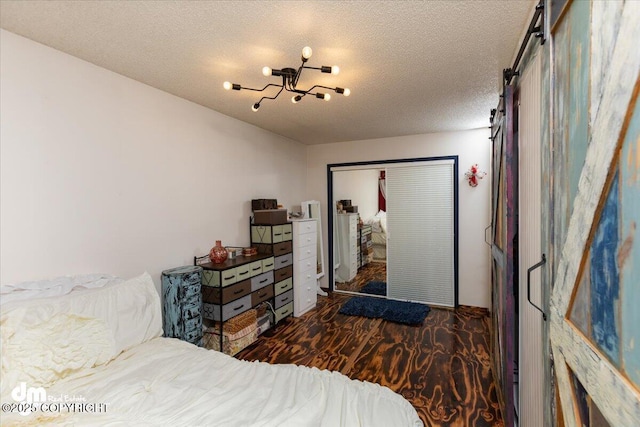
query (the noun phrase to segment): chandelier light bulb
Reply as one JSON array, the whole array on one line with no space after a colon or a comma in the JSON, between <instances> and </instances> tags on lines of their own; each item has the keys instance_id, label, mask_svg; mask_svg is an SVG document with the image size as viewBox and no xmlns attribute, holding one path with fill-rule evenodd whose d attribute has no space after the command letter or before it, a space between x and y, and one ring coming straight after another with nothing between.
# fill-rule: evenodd
<instances>
[{"instance_id":1,"label":"chandelier light bulb","mask_svg":"<svg viewBox=\"0 0 640 427\"><path fill-rule=\"evenodd\" d=\"M339 68L339 67L335 65L331 67L331 74L335 75L339 74L340 69Z\"/></svg>"},{"instance_id":2,"label":"chandelier light bulb","mask_svg":"<svg viewBox=\"0 0 640 427\"><path fill-rule=\"evenodd\" d=\"M296 104L297 103L301 100L301 96L300 95L296 95L291 98L292 103Z\"/></svg>"},{"instance_id":3,"label":"chandelier light bulb","mask_svg":"<svg viewBox=\"0 0 640 427\"><path fill-rule=\"evenodd\" d=\"M232 86L231 82L227 81L226 80L223 84L224 89L226 90L230 90L232 87Z\"/></svg>"},{"instance_id":4,"label":"chandelier light bulb","mask_svg":"<svg viewBox=\"0 0 640 427\"><path fill-rule=\"evenodd\" d=\"M253 112L257 112L260 107L260 104L259 103L255 103L254 105L253 103L252 110Z\"/></svg>"},{"instance_id":5,"label":"chandelier light bulb","mask_svg":"<svg viewBox=\"0 0 640 427\"><path fill-rule=\"evenodd\" d=\"M266 66L264 68L263 66L262 72L264 76L271 76L272 72L272 69L270 67Z\"/></svg>"},{"instance_id":6,"label":"chandelier light bulb","mask_svg":"<svg viewBox=\"0 0 640 427\"><path fill-rule=\"evenodd\" d=\"M302 49L302 56L303 60L308 60L312 55L312 49L308 46L307 46Z\"/></svg>"},{"instance_id":7,"label":"chandelier light bulb","mask_svg":"<svg viewBox=\"0 0 640 427\"><path fill-rule=\"evenodd\" d=\"M343 94L345 97L350 95L350 90L349 88L345 88Z\"/></svg>"},{"instance_id":8,"label":"chandelier light bulb","mask_svg":"<svg viewBox=\"0 0 640 427\"><path fill-rule=\"evenodd\" d=\"M325 101L329 101L331 99L331 95L327 93L327 94L324 95L324 99Z\"/></svg>"}]
</instances>

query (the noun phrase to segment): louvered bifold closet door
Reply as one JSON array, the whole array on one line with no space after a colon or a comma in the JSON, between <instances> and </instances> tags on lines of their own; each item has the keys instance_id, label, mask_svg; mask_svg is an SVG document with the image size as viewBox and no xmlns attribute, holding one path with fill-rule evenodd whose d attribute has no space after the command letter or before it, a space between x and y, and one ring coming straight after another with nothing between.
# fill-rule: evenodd
<instances>
[{"instance_id":1,"label":"louvered bifold closet door","mask_svg":"<svg viewBox=\"0 0 640 427\"><path fill-rule=\"evenodd\" d=\"M386 171L387 211L387 268L388 298L413 301L451 307L455 305L454 270L454 202L453 161L434 161L414 166L389 167Z\"/></svg>"}]
</instances>

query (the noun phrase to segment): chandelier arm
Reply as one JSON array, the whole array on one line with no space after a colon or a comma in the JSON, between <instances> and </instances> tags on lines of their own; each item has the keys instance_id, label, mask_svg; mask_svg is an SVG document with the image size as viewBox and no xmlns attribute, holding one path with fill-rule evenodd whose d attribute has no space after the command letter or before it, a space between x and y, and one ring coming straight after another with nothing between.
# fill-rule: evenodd
<instances>
[{"instance_id":1,"label":"chandelier arm","mask_svg":"<svg viewBox=\"0 0 640 427\"><path fill-rule=\"evenodd\" d=\"M305 64L304 60L296 72L295 76L293 78L292 85L291 85L293 90L295 90L302 71L304 67L304 62Z\"/></svg>"},{"instance_id":2,"label":"chandelier arm","mask_svg":"<svg viewBox=\"0 0 640 427\"><path fill-rule=\"evenodd\" d=\"M334 90L332 91L336 92L336 88L333 88L321 85L315 85L306 91L309 92L317 88L321 88L329 90Z\"/></svg>"},{"instance_id":3,"label":"chandelier arm","mask_svg":"<svg viewBox=\"0 0 640 427\"><path fill-rule=\"evenodd\" d=\"M241 89L246 90L261 92L272 86L277 87L281 87L282 89L282 85L274 84L267 84L266 86L261 89L250 88L246 87L241 87Z\"/></svg>"},{"instance_id":4,"label":"chandelier arm","mask_svg":"<svg viewBox=\"0 0 640 427\"><path fill-rule=\"evenodd\" d=\"M280 89L275 96L271 97L263 96L258 102L259 105L263 100L268 99L273 100L277 98L284 89L284 87L279 85L272 85L280 87Z\"/></svg>"}]
</instances>

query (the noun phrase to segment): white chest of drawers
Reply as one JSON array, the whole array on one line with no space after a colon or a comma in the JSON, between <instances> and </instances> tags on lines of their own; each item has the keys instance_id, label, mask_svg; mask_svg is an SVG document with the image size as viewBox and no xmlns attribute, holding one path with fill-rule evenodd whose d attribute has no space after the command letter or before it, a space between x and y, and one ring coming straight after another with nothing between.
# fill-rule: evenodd
<instances>
[{"instance_id":1,"label":"white chest of drawers","mask_svg":"<svg viewBox=\"0 0 640 427\"><path fill-rule=\"evenodd\" d=\"M294 282L294 316L299 317L316 306L317 298L316 286L317 276L317 225L315 219L293 220L293 264L294 272L293 276Z\"/></svg>"},{"instance_id":2,"label":"white chest of drawers","mask_svg":"<svg viewBox=\"0 0 640 427\"><path fill-rule=\"evenodd\" d=\"M358 222L358 214L354 213L348 213L346 214L338 214L337 217L339 243L338 248L340 255L340 264L337 270L336 280L339 282L347 282L353 280L357 274L358 262L358 234L357 230Z\"/></svg>"}]
</instances>

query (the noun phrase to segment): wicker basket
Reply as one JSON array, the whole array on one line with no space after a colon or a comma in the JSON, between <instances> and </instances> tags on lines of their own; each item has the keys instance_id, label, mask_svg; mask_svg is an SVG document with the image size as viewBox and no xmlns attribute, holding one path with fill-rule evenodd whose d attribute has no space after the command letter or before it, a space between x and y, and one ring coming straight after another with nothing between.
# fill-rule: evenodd
<instances>
[{"instance_id":1,"label":"wicker basket","mask_svg":"<svg viewBox=\"0 0 640 427\"><path fill-rule=\"evenodd\" d=\"M253 309L250 309L245 312L241 314L230 319L224 323L224 333L231 335L236 333L244 329L253 324L257 324L257 310Z\"/></svg>"}]
</instances>

